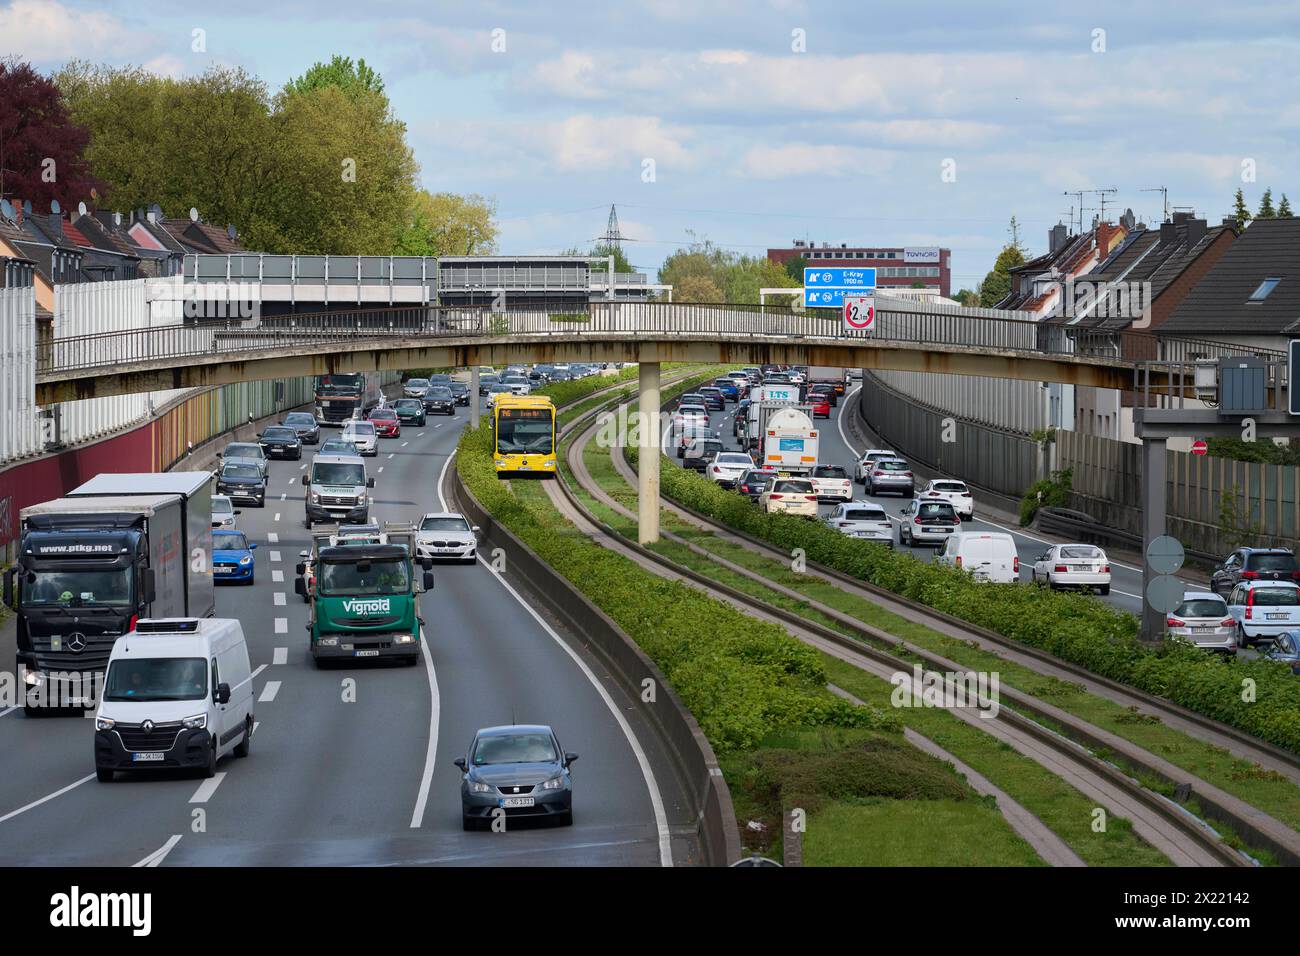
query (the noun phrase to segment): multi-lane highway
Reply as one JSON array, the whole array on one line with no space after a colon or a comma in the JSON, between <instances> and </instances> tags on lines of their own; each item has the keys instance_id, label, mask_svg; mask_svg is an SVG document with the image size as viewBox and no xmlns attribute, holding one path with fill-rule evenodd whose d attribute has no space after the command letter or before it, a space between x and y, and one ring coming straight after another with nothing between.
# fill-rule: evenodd
<instances>
[{"instance_id":1,"label":"multi-lane highway","mask_svg":"<svg viewBox=\"0 0 1300 956\"><path fill-rule=\"evenodd\" d=\"M678 833L686 823L676 779L658 741L600 664L560 627L533 612L528 598L487 565L435 567L435 590L422 596L425 642L422 666L316 669L306 648L307 605L293 591L296 556L307 544L300 478L312 451L300 462L272 462L266 509L242 507L238 525L256 545L256 584L218 588L217 615L241 620L254 668L256 730L248 759L223 759L216 777L207 780L164 772L119 775L112 784L95 781L91 721L78 716L24 717L20 707L0 713L0 762L14 771L0 776L0 864L101 865L251 865L436 863L657 865L688 859L695 849ZM550 723L565 749L581 755L574 767L574 826L534 828L511 820L506 833L461 831L459 770L453 765L480 726L529 722ZM372 520L412 520L446 505L442 483L468 410L459 409L454 419L431 418L425 428L405 428L400 438L381 440L379 456L366 462L376 481ZM0 634L0 660L8 670L16 654L12 619Z\"/></svg>"},{"instance_id":2,"label":"multi-lane highway","mask_svg":"<svg viewBox=\"0 0 1300 956\"><path fill-rule=\"evenodd\" d=\"M870 401L870 395L863 395L861 385L853 385L831 410L831 418L815 420L820 432L819 457L821 464L842 466L850 475L854 475L854 464L867 449L848 423L859 400ZM1014 538L1020 559L1022 581L1029 582L1032 564L1050 545L1061 542L1027 532L1003 520L991 518L987 509L981 509L980 495L975 492L976 516L974 522L963 522L965 530L983 530L1009 532ZM1112 588L1106 600L1123 610L1138 614L1141 604L1141 568L1111 560ZM896 540L900 511L909 499L896 495L870 495L855 481L854 500L875 502L883 507L894 523ZM716 431L728 450L740 450L740 445L732 429L735 404L729 404L726 412L710 412L710 427ZM918 488L931 478L962 476L936 474L913 464ZM917 548L911 552L920 558L934 558L938 549ZM819 508L821 515L830 514L834 504L823 503ZM890 447L885 444L870 447ZM864 425L858 431L867 431Z\"/></svg>"}]
</instances>

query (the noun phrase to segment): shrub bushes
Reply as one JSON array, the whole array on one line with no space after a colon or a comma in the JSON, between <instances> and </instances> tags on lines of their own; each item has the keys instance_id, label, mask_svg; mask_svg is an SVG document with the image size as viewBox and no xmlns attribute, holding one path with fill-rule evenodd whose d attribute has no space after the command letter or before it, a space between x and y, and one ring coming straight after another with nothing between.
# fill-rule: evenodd
<instances>
[{"instance_id":1,"label":"shrub bushes","mask_svg":"<svg viewBox=\"0 0 1300 956\"><path fill-rule=\"evenodd\" d=\"M665 461L660 476L662 494L723 524L748 533L786 551L803 547L809 559L989 630L1042 649L1100 675L1134 686L1300 754L1300 682L1284 667L1261 659L1224 661L1192 647L1167 641L1153 648L1138 641L1138 620L1089 595L1053 591L1028 585L979 583L963 572L839 534L821 523L783 514L766 515L740 495L720 489L710 481ZM1242 700L1249 681L1254 683L1254 700Z\"/></svg>"},{"instance_id":2,"label":"shrub bushes","mask_svg":"<svg viewBox=\"0 0 1300 956\"><path fill-rule=\"evenodd\" d=\"M467 487L489 512L617 622L661 669L719 754L752 747L770 733L801 727L825 725L899 730L898 716L872 707L859 707L828 693L819 655L772 624L756 620L682 583L666 580L589 541L550 509L534 508L514 497L494 472L488 428L463 431L458 448L458 469Z\"/></svg>"}]
</instances>

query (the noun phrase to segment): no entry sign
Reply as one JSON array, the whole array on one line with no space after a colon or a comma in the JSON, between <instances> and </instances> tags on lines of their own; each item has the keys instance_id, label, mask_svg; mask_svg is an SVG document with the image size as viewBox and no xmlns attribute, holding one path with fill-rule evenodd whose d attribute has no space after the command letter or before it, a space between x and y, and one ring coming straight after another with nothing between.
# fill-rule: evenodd
<instances>
[{"instance_id":1,"label":"no entry sign","mask_svg":"<svg viewBox=\"0 0 1300 956\"><path fill-rule=\"evenodd\" d=\"M874 304L874 296L844 297L843 308L844 326L846 330L871 332L874 328L876 316Z\"/></svg>"},{"instance_id":2,"label":"no entry sign","mask_svg":"<svg viewBox=\"0 0 1300 956\"><path fill-rule=\"evenodd\" d=\"M1191 451L1193 455L1203 456L1208 453L1208 445L1206 441L1202 440L1196 440L1191 447Z\"/></svg>"}]
</instances>

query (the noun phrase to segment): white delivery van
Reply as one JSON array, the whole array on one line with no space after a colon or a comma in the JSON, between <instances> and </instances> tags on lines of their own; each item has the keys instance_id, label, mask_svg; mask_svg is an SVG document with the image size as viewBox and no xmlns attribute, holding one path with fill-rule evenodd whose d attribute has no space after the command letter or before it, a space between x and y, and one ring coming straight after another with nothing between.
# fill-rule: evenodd
<instances>
[{"instance_id":1,"label":"white delivery van","mask_svg":"<svg viewBox=\"0 0 1300 956\"><path fill-rule=\"evenodd\" d=\"M97 779L110 782L117 771L165 768L198 768L207 778L215 775L217 762L224 755L247 756L253 725L253 689L247 647L239 620L216 618L162 618L138 620L135 629L115 640L95 721L94 757Z\"/></svg>"},{"instance_id":2,"label":"white delivery van","mask_svg":"<svg viewBox=\"0 0 1300 956\"><path fill-rule=\"evenodd\" d=\"M1019 579L1019 557L1013 537L1005 532L966 531L953 533L948 537L944 548L939 557L940 562L970 572L976 580L998 583L1016 583Z\"/></svg>"}]
</instances>

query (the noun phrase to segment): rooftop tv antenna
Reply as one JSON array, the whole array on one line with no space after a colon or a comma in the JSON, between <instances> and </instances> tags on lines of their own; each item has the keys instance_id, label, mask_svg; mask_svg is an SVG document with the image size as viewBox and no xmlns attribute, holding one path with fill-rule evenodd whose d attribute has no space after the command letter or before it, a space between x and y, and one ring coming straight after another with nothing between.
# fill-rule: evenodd
<instances>
[{"instance_id":1,"label":"rooftop tv antenna","mask_svg":"<svg viewBox=\"0 0 1300 956\"><path fill-rule=\"evenodd\" d=\"M1162 221L1167 221L1169 218L1170 207L1168 201L1168 188L1165 186L1143 188L1139 191L1148 192L1160 192L1162 195L1162 203L1163 217Z\"/></svg>"},{"instance_id":2,"label":"rooftop tv antenna","mask_svg":"<svg viewBox=\"0 0 1300 956\"><path fill-rule=\"evenodd\" d=\"M1099 222L1106 222L1105 216L1106 198L1107 194L1116 194L1118 191L1117 187L1112 186L1088 190L1099 196Z\"/></svg>"},{"instance_id":3,"label":"rooftop tv antenna","mask_svg":"<svg viewBox=\"0 0 1300 956\"><path fill-rule=\"evenodd\" d=\"M1083 197L1085 190L1067 191L1062 195L1075 197L1077 201L1076 204L1078 211L1078 233L1082 235L1083 229Z\"/></svg>"}]
</instances>

